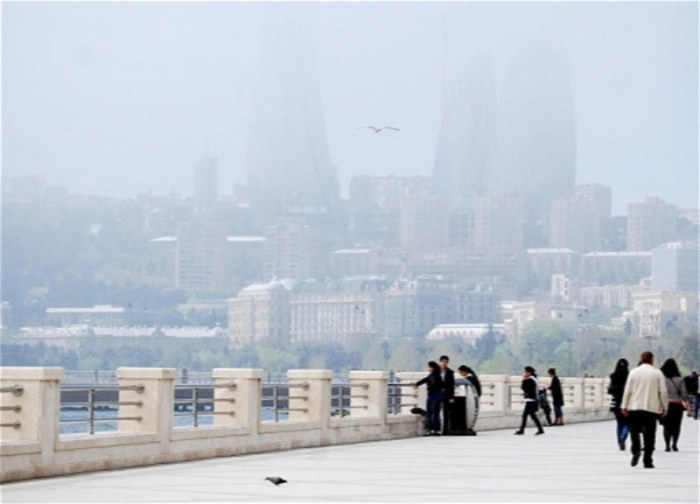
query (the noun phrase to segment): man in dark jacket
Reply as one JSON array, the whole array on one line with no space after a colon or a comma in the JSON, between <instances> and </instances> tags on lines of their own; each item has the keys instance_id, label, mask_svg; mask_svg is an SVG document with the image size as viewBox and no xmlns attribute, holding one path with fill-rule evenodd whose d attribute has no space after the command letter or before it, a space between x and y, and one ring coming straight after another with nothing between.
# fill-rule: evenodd
<instances>
[{"instance_id":1,"label":"man in dark jacket","mask_svg":"<svg viewBox=\"0 0 700 504\"><path fill-rule=\"evenodd\" d=\"M549 389L550 389L555 416L554 425L563 425L563 412L562 408L564 404L563 393L560 380L556 373L555 367L547 370L551 380Z\"/></svg>"},{"instance_id":2,"label":"man in dark jacket","mask_svg":"<svg viewBox=\"0 0 700 504\"><path fill-rule=\"evenodd\" d=\"M454 371L448 367L449 361L449 356L443 355L439 358L440 373L443 385L443 434L447 435L448 427L449 412L451 406L454 401L455 384Z\"/></svg>"},{"instance_id":3,"label":"man in dark jacket","mask_svg":"<svg viewBox=\"0 0 700 504\"><path fill-rule=\"evenodd\" d=\"M524 395L524 400L525 406L523 412L521 425L519 430L515 432L516 435L520 435L524 434L524 430L526 425L528 416L532 418L539 431L534 434L539 435L545 433L540 422L536 414L538 397L537 393L538 387L538 383L534 376L535 370L530 366L526 366L524 369L523 378L521 385Z\"/></svg>"}]
</instances>

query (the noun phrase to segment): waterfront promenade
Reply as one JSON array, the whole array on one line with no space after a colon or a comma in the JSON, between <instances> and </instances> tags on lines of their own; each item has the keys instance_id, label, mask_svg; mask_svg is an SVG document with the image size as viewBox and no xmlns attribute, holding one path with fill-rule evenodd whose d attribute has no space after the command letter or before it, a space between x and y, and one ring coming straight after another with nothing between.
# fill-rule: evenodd
<instances>
[{"instance_id":1,"label":"waterfront promenade","mask_svg":"<svg viewBox=\"0 0 700 504\"><path fill-rule=\"evenodd\" d=\"M615 422L607 421L582 423L547 429L545 436L534 436L535 429L529 428L525 436L514 436L512 429L481 432L475 437L412 438L224 457L205 460L7 483L0 487L2 501L6 503L99 502L489 502L698 502L699 423L685 418L678 453L664 453L661 431L657 436L656 469L630 468L630 453L617 450L614 437ZM283 476L289 484L276 487L263 479L267 476Z\"/></svg>"}]
</instances>

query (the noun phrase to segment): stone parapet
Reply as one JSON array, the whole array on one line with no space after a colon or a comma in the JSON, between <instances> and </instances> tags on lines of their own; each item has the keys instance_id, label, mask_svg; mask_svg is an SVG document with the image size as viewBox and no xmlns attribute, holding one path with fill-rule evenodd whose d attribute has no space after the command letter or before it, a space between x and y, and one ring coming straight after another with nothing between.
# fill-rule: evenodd
<instances>
[{"instance_id":1,"label":"stone parapet","mask_svg":"<svg viewBox=\"0 0 700 504\"><path fill-rule=\"evenodd\" d=\"M333 384L333 371L322 369L288 371L286 383L277 385L287 389L288 420L276 422L262 421L263 370L218 368L212 371L213 407L213 425L174 428L176 370L167 368L121 368L116 371L119 381L118 432L59 436L60 386L63 370L59 368L0 368L2 434L0 445L2 460L1 481L5 481L233 455L307 447L407 438L422 434L421 416L409 413L414 406L425 407L425 387L414 388L415 382L424 377L425 373L401 372L391 384L389 373L382 371L352 371L349 375L349 416L331 417L332 387L344 387L346 401L348 384ZM522 405L519 377L484 375L481 379L483 392L476 431L517 427L520 419ZM565 421L570 423L611 419L606 402L606 380L597 378L562 378L566 398Z\"/></svg>"}]
</instances>

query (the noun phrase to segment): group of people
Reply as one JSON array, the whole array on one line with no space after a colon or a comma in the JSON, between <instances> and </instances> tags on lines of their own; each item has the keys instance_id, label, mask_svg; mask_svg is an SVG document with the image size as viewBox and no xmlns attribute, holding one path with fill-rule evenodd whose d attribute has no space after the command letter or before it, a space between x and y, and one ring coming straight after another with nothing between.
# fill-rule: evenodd
<instances>
[{"instance_id":1,"label":"group of people","mask_svg":"<svg viewBox=\"0 0 700 504\"><path fill-rule=\"evenodd\" d=\"M653 468L653 453L655 449L656 429L657 421L662 424L666 452L679 452L678 444L684 413L697 420L700 407L700 394L698 388L698 372L683 377L675 360L671 358L666 360L660 369L654 368L654 355L648 351L641 353L639 365L630 371L627 359L619 359L610 378L608 393L611 397L610 410L615 414L617 443L620 450L625 451L627 437L631 437L632 467L637 466L643 452L643 463L645 468ZM554 416L553 422L546 388L540 384L536 371L532 366L525 366L522 377L521 388L523 392L524 406L520 428L514 433L519 436L524 434L528 418L532 419L537 429L534 435L541 435L545 432L537 413L540 406L550 427L563 425L563 412L564 400L561 383L554 368L547 369L550 380L548 389L551 393ZM446 432L446 422L441 422L441 411L447 420L450 405L454 402L455 374L449 367L449 357L443 354L437 362L431 360L428 364L428 375L415 383L414 388L424 384L427 388L427 436L436 436ZM478 376L471 368L463 365L458 368L459 374L473 386L477 395L481 397L481 386Z\"/></svg>"},{"instance_id":2,"label":"group of people","mask_svg":"<svg viewBox=\"0 0 700 504\"><path fill-rule=\"evenodd\" d=\"M455 381L455 372L449 368L449 356L442 355L438 362L432 361L428 362L428 375L414 384L414 388L425 384L427 388L427 396L426 409L427 423L426 436L437 436L446 433L447 421L441 421L441 411L444 420L448 419L448 412L450 405L454 403ZM478 396L481 396L481 385L478 377L472 369L464 365L460 365L457 372L473 386Z\"/></svg>"},{"instance_id":3,"label":"group of people","mask_svg":"<svg viewBox=\"0 0 700 504\"><path fill-rule=\"evenodd\" d=\"M660 369L654 368L654 356L652 352L647 351L642 353L638 367L629 372L629 362L625 359L619 359L611 376L608 392L611 396L611 410L615 415L617 425L616 432L619 449L624 451L627 437L631 437L632 467L637 466L643 451L643 463L645 468L653 468L653 453L655 449L657 422L662 424L666 452L677 452L683 417L685 412L697 419L700 399L698 395L698 374L694 372L684 379L675 360L671 358L666 360Z\"/></svg>"},{"instance_id":4,"label":"group of people","mask_svg":"<svg viewBox=\"0 0 700 504\"><path fill-rule=\"evenodd\" d=\"M536 370L531 366L525 366L523 374L523 379L521 383L521 389L523 393L525 403L520 427L515 433L517 435L524 435L528 417L532 419L537 429L536 435L544 434L544 430L540 421L537 415L537 411L541 407L549 426L559 426L563 425L563 410L564 402L563 393L560 380L556 373L556 368L549 368L548 373L550 380L549 390L551 394L555 417L553 422L551 418L551 409L547 396L547 390L544 386L540 385Z\"/></svg>"}]
</instances>

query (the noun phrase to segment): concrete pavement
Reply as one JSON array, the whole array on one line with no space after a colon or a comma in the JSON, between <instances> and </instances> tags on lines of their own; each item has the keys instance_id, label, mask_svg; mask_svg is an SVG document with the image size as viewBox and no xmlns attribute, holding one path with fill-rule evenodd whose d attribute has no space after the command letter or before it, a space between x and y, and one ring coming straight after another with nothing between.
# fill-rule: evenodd
<instances>
[{"instance_id":1,"label":"concrete pavement","mask_svg":"<svg viewBox=\"0 0 700 504\"><path fill-rule=\"evenodd\" d=\"M665 453L659 428L654 469L631 468L629 451L621 453L615 443L614 422L592 422L547 429L544 436L534 436L535 429L530 427L524 436L514 436L512 430L480 432L476 437L430 437L256 454L11 483L0 486L0 494L4 503L35 502L333 502L698 502L699 422L685 418L678 453ZM267 476L283 476L289 484L277 487L263 479Z\"/></svg>"}]
</instances>

